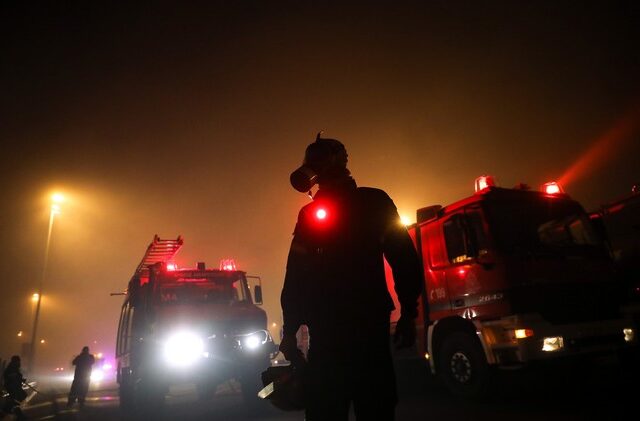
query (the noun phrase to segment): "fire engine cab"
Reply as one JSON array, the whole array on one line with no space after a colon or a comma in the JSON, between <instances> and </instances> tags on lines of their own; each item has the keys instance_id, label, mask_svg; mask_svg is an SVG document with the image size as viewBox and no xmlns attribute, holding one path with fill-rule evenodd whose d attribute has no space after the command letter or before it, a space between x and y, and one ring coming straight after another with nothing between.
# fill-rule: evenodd
<instances>
[{"instance_id":1,"label":"fire engine cab","mask_svg":"<svg viewBox=\"0 0 640 421\"><path fill-rule=\"evenodd\" d=\"M598 210L591 213L591 219L601 230L602 234L607 240L612 258L615 264L620 280L627 288L629 301L637 307L640 303L640 270L638 263L640 256L640 185L635 185L630 195L624 198L602 206Z\"/></svg>"},{"instance_id":2,"label":"fire engine cab","mask_svg":"<svg viewBox=\"0 0 640 421\"><path fill-rule=\"evenodd\" d=\"M262 304L262 292L259 278L247 276L245 272L237 270L232 260L224 260L218 269L207 269L204 263L198 263L197 268L178 268L173 260L183 243L181 236L174 240L164 240L155 236L129 282L119 321L116 351L117 361L117 379L119 386L121 406L126 409L135 408L143 409L156 407L162 403L171 385L182 383L195 383L201 399L214 394L218 385L230 379L238 380L245 399L252 404L257 400L256 394L261 387L260 373L268 367L275 347L268 331L266 313L255 304ZM256 282L251 296L249 279Z\"/></svg>"},{"instance_id":3,"label":"fire engine cab","mask_svg":"<svg viewBox=\"0 0 640 421\"><path fill-rule=\"evenodd\" d=\"M631 318L620 313L621 291L612 274L612 264L603 241L594 228L588 214L555 183L548 183L539 191L533 191L524 185L511 189L497 187L492 177L484 176L476 179L476 194L445 207L437 205L418 209L416 223L408 227L424 269L425 287L421 297L417 322L417 353L428 359L432 372L438 374L453 393L463 396L477 396L483 394L491 378L491 367L520 367L529 362L602 353L615 353L637 345L636 329ZM396 300L391 273L387 270L389 291ZM392 313L392 322L398 321L398 311Z\"/></svg>"}]
</instances>

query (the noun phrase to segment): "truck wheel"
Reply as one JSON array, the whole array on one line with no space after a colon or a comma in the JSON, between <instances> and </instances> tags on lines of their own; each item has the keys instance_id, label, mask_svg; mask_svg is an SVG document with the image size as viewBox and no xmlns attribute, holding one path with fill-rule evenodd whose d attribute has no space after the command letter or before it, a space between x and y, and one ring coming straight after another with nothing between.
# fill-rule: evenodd
<instances>
[{"instance_id":1,"label":"truck wheel","mask_svg":"<svg viewBox=\"0 0 640 421\"><path fill-rule=\"evenodd\" d=\"M440 350L440 355L436 358L437 370L449 390L456 395L469 398L478 398L484 396L489 392L490 372L484 352L478 340L469 334L461 332L456 332L445 337Z\"/></svg>"},{"instance_id":2,"label":"truck wheel","mask_svg":"<svg viewBox=\"0 0 640 421\"><path fill-rule=\"evenodd\" d=\"M122 371L119 377L119 406L122 411L126 413L132 411L135 405L134 392L134 388L131 376L128 370L122 370Z\"/></svg>"},{"instance_id":3,"label":"truck wheel","mask_svg":"<svg viewBox=\"0 0 640 421\"><path fill-rule=\"evenodd\" d=\"M125 412L129 412L133 410L134 406L134 402L133 387L127 382L122 382L119 387L119 405L121 410Z\"/></svg>"},{"instance_id":4,"label":"truck wheel","mask_svg":"<svg viewBox=\"0 0 640 421\"><path fill-rule=\"evenodd\" d=\"M137 410L141 416L150 416L154 417L160 413L163 410L165 401L165 391L162 386L148 382L141 382L138 386L135 395L135 402Z\"/></svg>"}]
</instances>

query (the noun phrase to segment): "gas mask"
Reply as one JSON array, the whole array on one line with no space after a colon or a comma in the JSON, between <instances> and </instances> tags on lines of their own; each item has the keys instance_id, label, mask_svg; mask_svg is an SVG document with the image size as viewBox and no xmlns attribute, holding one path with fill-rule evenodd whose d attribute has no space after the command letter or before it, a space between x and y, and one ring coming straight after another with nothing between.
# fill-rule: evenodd
<instances>
[{"instance_id":1,"label":"gas mask","mask_svg":"<svg viewBox=\"0 0 640 421\"><path fill-rule=\"evenodd\" d=\"M317 135L315 142L310 144L306 149L303 165L291 173L290 178L291 185L298 191L303 193L307 192L324 177L329 177L334 173L338 173L343 174L346 168L347 160L347 153L343 144L337 140L331 139L324 139L320 137L322 132Z\"/></svg>"}]
</instances>

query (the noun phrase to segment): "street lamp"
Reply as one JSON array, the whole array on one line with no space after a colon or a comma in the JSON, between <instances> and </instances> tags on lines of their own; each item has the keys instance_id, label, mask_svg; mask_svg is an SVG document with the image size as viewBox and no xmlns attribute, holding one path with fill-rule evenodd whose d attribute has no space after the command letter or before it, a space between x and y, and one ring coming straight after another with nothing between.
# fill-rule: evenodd
<instances>
[{"instance_id":1,"label":"street lamp","mask_svg":"<svg viewBox=\"0 0 640 421\"><path fill-rule=\"evenodd\" d=\"M43 293L43 287L46 275L51 239L53 225L55 215L60 214L60 203L64 202L64 197L60 193L56 193L51 196L52 203L50 209L50 214L47 238L45 250L43 269L40 284L37 293L33 294L32 299L36 301L36 307L30 347L29 370L32 374L35 366L35 347L40 310ZM44 343L43 339L40 343Z\"/></svg>"}]
</instances>

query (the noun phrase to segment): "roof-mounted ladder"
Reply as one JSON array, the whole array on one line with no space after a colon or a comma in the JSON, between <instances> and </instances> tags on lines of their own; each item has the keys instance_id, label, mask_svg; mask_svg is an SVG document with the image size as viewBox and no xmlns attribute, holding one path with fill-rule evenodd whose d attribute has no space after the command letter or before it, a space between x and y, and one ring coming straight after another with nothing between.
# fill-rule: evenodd
<instances>
[{"instance_id":1,"label":"roof-mounted ladder","mask_svg":"<svg viewBox=\"0 0 640 421\"><path fill-rule=\"evenodd\" d=\"M160 239L156 234L152 242L148 247L133 276L139 278L147 278L148 276L149 267L158 262L167 263L172 260L183 245L183 240L181 236L178 236L176 240L166 239Z\"/></svg>"}]
</instances>

